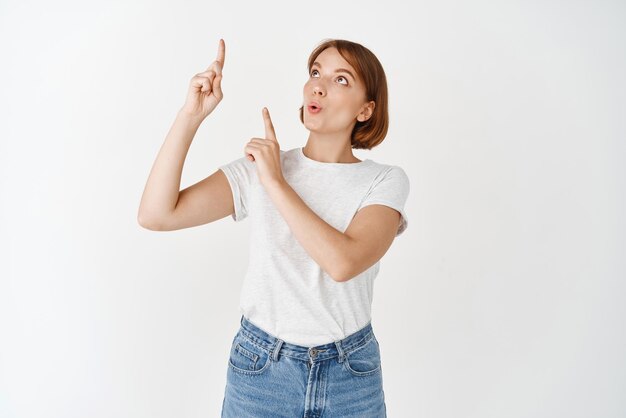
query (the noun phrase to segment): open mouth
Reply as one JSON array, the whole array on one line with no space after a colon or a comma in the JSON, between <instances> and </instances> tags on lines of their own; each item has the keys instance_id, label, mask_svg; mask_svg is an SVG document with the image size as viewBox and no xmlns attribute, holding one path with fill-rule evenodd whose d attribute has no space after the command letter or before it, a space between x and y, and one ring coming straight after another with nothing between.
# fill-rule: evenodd
<instances>
[{"instance_id":1,"label":"open mouth","mask_svg":"<svg viewBox=\"0 0 626 418\"><path fill-rule=\"evenodd\" d=\"M314 105L309 105L308 108L309 112L313 113L317 113L322 110L322 108Z\"/></svg>"}]
</instances>

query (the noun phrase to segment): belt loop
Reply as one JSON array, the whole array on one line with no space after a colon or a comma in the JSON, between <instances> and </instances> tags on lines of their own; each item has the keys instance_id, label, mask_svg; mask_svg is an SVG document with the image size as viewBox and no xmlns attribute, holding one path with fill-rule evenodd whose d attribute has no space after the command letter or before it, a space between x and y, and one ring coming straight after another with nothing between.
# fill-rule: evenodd
<instances>
[{"instance_id":1,"label":"belt loop","mask_svg":"<svg viewBox=\"0 0 626 418\"><path fill-rule=\"evenodd\" d=\"M273 350L271 356L274 361L277 361L278 357L278 354L282 346L284 340L278 339Z\"/></svg>"},{"instance_id":2,"label":"belt loop","mask_svg":"<svg viewBox=\"0 0 626 418\"><path fill-rule=\"evenodd\" d=\"M343 362L345 355L343 350L341 346L341 342L339 341L335 341L335 344L337 348L339 354L338 358L338 362L341 363Z\"/></svg>"}]
</instances>

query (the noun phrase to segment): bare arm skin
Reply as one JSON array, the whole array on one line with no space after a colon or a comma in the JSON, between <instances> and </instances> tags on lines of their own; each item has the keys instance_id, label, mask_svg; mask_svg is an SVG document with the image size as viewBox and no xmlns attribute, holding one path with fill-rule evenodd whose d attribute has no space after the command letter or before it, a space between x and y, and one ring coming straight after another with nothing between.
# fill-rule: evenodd
<instances>
[{"instance_id":1,"label":"bare arm skin","mask_svg":"<svg viewBox=\"0 0 626 418\"><path fill-rule=\"evenodd\" d=\"M232 196L226 177L219 169L207 178L179 192L183 165L191 143L201 123L215 108L223 98L221 87L222 72L225 56L225 42L220 40L217 59L211 64L207 70L194 76L190 83L187 99L184 105L179 111L173 124L159 152L149 175L140 203L137 220L142 227L152 230L174 230L204 224L227 216L234 211Z\"/></svg>"},{"instance_id":2,"label":"bare arm skin","mask_svg":"<svg viewBox=\"0 0 626 418\"><path fill-rule=\"evenodd\" d=\"M347 282L370 267L383 257L393 242L400 220L400 213L394 209L383 205L370 205L358 211L346 230L342 233L319 217L315 212L311 210L288 183L284 181L279 181L271 184L267 189L270 196L296 238L306 251L331 278L338 282Z\"/></svg>"}]
</instances>

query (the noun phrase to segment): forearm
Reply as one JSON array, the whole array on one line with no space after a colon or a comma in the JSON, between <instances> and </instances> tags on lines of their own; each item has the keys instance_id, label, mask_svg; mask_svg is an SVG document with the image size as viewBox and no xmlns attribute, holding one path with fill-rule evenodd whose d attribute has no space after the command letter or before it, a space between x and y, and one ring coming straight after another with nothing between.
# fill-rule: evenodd
<instances>
[{"instance_id":1,"label":"forearm","mask_svg":"<svg viewBox=\"0 0 626 418\"><path fill-rule=\"evenodd\" d=\"M347 266L350 242L349 237L336 229L321 218L313 211L306 204L287 182L280 182L274 184L266 189L272 200L297 240L318 265L336 281L343 281L342 275L349 270Z\"/></svg>"},{"instance_id":2,"label":"forearm","mask_svg":"<svg viewBox=\"0 0 626 418\"><path fill-rule=\"evenodd\" d=\"M139 223L149 223L167 216L174 210L178 201L182 171L186 156L192 141L202 121L186 113L179 111L169 131L153 165L143 192L138 213Z\"/></svg>"}]
</instances>

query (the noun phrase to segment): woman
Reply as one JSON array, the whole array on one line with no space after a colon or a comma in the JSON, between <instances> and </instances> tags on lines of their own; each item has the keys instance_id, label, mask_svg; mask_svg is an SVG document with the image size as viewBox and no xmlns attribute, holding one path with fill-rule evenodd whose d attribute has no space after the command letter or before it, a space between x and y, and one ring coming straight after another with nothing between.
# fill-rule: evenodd
<instances>
[{"instance_id":1,"label":"woman","mask_svg":"<svg viewBox=\"0 0 626 418\"><path fill-rule=\"evenodd\" d=\"M379 270L379 262L395 238L409 226L404 207L409 191L409 180L401 167L355 158L352 148L371 149L385 140L388 125L386 76L379 61L369 49L347 40L327 40L318 45L308 59L309 78L303 89L303 105L299 110L301 122L310 133L305 146L281 151L268 110L261 111L265 122L265 138L253 138L244 146L244 156L219 167L211 176L178 193L183 161L198 126L222 99L221 81L225 55L224 40L220 40L218 57L205 72L193 76L186 101L168 135L148 179L139 211L139 224L151 230L174 230L208 223L229 215L236 221L251 217L250 259L240 298L241 325L232 342L221 417L386 417L379 345L371 325L372 284Z\"/></svg>"}]
</instances>

